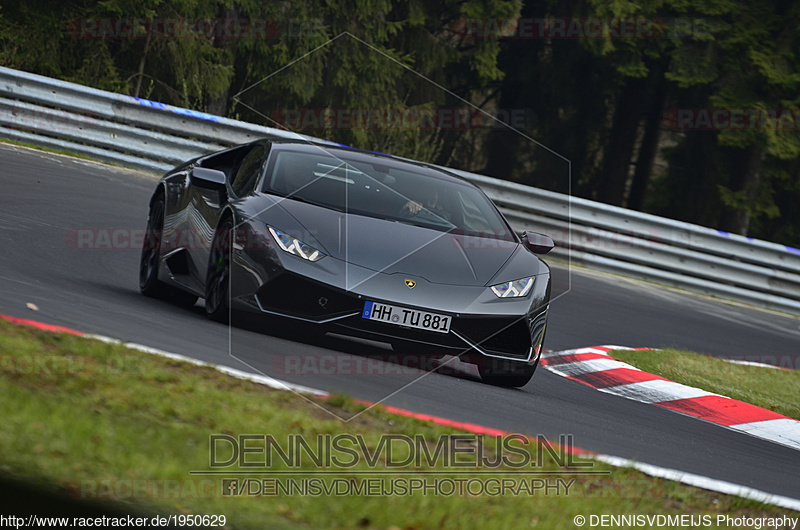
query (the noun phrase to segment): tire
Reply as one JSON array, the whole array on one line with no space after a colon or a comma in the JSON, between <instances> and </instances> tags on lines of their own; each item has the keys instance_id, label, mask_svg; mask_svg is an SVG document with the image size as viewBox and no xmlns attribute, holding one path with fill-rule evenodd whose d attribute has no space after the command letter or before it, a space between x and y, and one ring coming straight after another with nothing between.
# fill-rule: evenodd
<instances>
[{"instance_id":1,"label":"tire","mask_svg":"<svg viewBox=\"0 0 800 530\"><path fill-rule=\"evenodd\" d=\"M140 258L139 277L139 284L140 292L145 296L166 300L181 306L193 306L199 297L166 284L158 279L164 216L164 200L163 195L159 195L153 202L150 208L144 241Z\"/></svg>"},{"instance_id":2,"label":"tire","mask_svg":"<svg viewBox=\"0 0 800 530\"><path fill-rule=\"evenodd\" d=\"M538 358L535 363L530 364L493 358L482 358L478 364L478 369L483 381L491 385L508 388L519 388L525 386L531 379L538 365Z\"/></svg>"},{"instance_id":3,"label":"tire","mask_svg":"<svg viewBox=\"0 0 800 530\"><path fill-rule=\"evenodd\" d=\"M230 271L232 248L233 220L228 216L217 228L211 248L206 279L206 289L205 304L206 314L213 320L227 324L230 320L230 307L229 303L230 289Z\"/></svg>"}]
</instances>

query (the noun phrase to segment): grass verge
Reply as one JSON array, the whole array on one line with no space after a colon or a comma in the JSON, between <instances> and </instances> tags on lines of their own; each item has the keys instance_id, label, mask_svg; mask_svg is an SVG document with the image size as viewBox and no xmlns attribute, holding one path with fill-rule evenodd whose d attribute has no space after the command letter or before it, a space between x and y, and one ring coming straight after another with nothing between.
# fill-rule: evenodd
<instances>
[{"instance_id":1,"label":"grass verge","mask_svg":"<svg viewBox=\"0 0 800 530\"><path fill-rule=\"evenodd\" d=\"M143 174L159 179L162 173L154 170L148 170L129 166L108 160L104 160L84 154L73 151L45 146L33 143L5 138L0 138L0 144L26 148L46 153L65 156L104 165L115 168Z\"/></svg>"},{"instance_id":2,"label":"grass verge","mask_svg":"<svg viewBox=\"0 0 800 530\"><path fill-rule=\"evenodd\" d=\"M63 149L44 146L38 144L5 138L1 138L0 141L1 143L19 147L23 147L49 153L67 156L84 160L111 165L111 166L124 167L119 165L102 161L83 154Z\"/></svg>"},{"instance_id":3,"label":"grass verge","mask_svg":"<svg viewBox=\"0 0 800 530\"><path fill-rule=\"evenodd\" d=\"M373 409L345 424L321 409L326 408L346 417L364 408L343 396L316 401L316 406L291 393L228 377L210 368L200 367L74 336L44 332L0 321L0 410L4 410L0 439L0 476L71 495L77 504L96 499L113 501L117 512L126 510L156 514L194 514L225 515L228 528L432 528L572 527L575 515L609 514L644 515L649 514L709 516L779 517L787 510L653 478L629 469L620 469L579 459L566 464L537 444L514 444L515 452L498 447L495 438L467 438L458 454L452 449L459 431ZM432 465L389 467L403 461L408 451L391 456L384 450L373 467L360 458L335 478L307 458L297 465L276 459L271 465L225 467L227 476L190 475L190 471L209 470L209 436L214 435L268 434L286 448L289 435L301 435L314 446L319 437L343 435L362 438L368 454L379 450L384 435L425 437L432 453L442 436L450 436L443 452L467 467L445 467L441 457ZM368 470L387 472L378 479L397 493L388 495L367 491L351 495L287 494L230 497L222 494L223 481L242 471L295 472L295 480L316 478L328 484L338 478L345 491L373 479ZM526 461L521 452L541 458L521 476L508 466L497 468L494 477L508 482L508 490L489 492L488 477L475 467L476 453L463 448L481 447L489 455L502 454L515 462ZM483 481L481 494L459 493L449 489L448 476L464 470ZM439 481L439 489L401 494L397 480ZM255 452L244 459L251 464L266 457ZM255 476L288 482L288 475ZM546 482L550 490L536 489ZM347 461L349 453L337 453Z\"/></svg>"},{"instance_id":4,"label":"grass verge","mask_svg":"<svg viewBox=\"0 0 800 530\"><path fill-rule=\"evenodd\" d=\"M800 419L800 373L796 370L777 369L768 367L736 364L722 359L696 353L672 349L661 350L624 350L608 352L612 357L642 370L679 383L705 390L765 408L795 419Z\"/></svg>"}]
</instances>

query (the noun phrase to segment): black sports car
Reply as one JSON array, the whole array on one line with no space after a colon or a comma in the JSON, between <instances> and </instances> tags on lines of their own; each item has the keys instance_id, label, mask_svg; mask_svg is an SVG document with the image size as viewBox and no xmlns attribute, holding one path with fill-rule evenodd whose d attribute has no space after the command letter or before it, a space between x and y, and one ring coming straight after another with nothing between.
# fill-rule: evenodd
<instances>
[{"instance_id":1,"label":"black sports car","mask_svg":"<svg viewBox=\"0 0 800 530\"><path fill-rule=\"evenodd\" d=\"M140 292L188 305L203 297L209 317L227 323L232 309L303 321L323 329L389 342L395 350L435 355L452 354L478 365L482 379L493 384L516 387L526 385L537 366L544 338L550 295L550 268L533 254L548 252L553 246L552 238L534 233L515 234L493 203L474 185L440 168L372 152L321 143L263 139L186 162L164 175L152 196L140 269Z\"/></svg>"}]
</instances>

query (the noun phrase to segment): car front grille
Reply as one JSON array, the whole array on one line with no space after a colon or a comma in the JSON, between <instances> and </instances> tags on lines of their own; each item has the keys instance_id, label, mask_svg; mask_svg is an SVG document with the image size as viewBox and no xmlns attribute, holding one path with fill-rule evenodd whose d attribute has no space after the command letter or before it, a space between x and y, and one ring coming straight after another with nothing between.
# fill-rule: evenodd
<instances>
[{"instance_id":1,"label":"car front grille","mask_svg":"<svg viewBox=\"0 0 800 530\"><path fill-rule=\"evenodd\" d=\"M352 295L289 273L284 273L272 279L257 291L256 297L262 310L310 320L323 321L346 315L352 315L334 322L341 328L390 342L401 340L448 348L455 354L459 354L474 345L489 354L511 359L528 360L534 337L538 345L546 322L546 309L530 322L528 316L503 317L462 315L452 319L451 333L445 334L408 328L361 318L364 301Z\"/></svg>"},{"instance_id":2,"label":"car front grille","mask_svg":"<svg viewBox=\"0 0 800 530\"><path fill-rule=\"evenodd\" d=\"M322 320L340 315L361 311L363 302L351 296L321 284L304 279L288 273L284 273L272 279L257 291L256 296L262 309L279 313L315 320Z\"/></svg>"},{"instance_id":3,"label":"car front grille","mask_svg":"<svg viewBox=\"0 0 800 530\"><path fill-rule=\"evenodd\" d=\"M342 327L380 337L388 341L398 339L450 349L453 356L468 351L475 345L487 353L511 359L528 360L532 342L527 317L467 317L463 316L454 318L450 333L444 334L392 325L363 319L359 314L336 323Z\"/></svg>"}]
</instances>

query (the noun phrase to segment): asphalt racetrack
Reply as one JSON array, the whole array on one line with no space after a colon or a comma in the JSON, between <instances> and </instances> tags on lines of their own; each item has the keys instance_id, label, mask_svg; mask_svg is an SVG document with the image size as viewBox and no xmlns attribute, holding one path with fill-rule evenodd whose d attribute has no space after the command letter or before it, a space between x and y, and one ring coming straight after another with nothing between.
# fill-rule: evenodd
<instances>
[{"instance_id":1,"label":"asphalt racetrack","mask_svg":"<svg viewBox=\"0 0 800 530\"><path fill-rule=\"evenodd\" d=\"M202 301L189 310L139 295L137 279L141 235L145 225L148 200L157 178L85 161L0 144L0 313L126 340L247 371L259 372L301 385L461 421L553 439L569 434L581 448L718 479L795 499L800 498L800 459L797 451L671 411L609 395L540 368L524 389L502 389L481 383L473 366L450 363L446 374L429 373L380 360L393 352L387 345L332 336L304 339L290 329L262 332L217 324L205 318ZM555 280L545 348L555 350L607 344L654 348L675 346L713 355L760 361L797 369L800 365L800 319L726 303L573 267L552 263Z\"/></svg>"}]
</instances>

